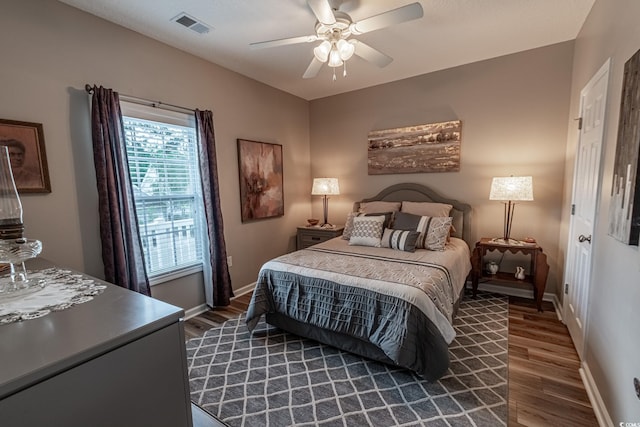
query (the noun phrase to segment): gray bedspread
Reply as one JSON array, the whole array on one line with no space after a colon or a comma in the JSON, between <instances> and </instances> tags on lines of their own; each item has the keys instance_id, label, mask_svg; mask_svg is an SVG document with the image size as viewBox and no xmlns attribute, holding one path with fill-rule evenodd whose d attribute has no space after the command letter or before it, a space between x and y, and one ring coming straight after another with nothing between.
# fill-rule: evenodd
<instances>
[{"instance_id":1,"label":"gray bedspread","mask_svg":"<svg viewBox=\"0 0 640 427\"><path fill-rule=\"evenodd\" d=\"M349 246L345 240L337 238L310 248L284 255L268 262L261 269L247 314L247 325L252 331L262 314L276 313L296 321L296 332L300 334L300 325L310 325L314 328L333 332L344 338L352 338L377 347L391 363L411 369L429 380L444 372L448 363L447 345L456 336L452 326L454 308L470 268L468 246L462 241L454 238L442 252L422 250L411 253L388 249L357 246Z\"/></svg>"}]
</instances>

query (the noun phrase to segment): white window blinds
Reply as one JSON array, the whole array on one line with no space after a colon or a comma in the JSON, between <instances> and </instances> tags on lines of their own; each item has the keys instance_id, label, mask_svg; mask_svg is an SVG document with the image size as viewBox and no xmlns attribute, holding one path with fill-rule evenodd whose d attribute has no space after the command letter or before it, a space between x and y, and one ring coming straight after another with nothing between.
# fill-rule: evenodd
<instances>
[{"instance_id":1,"label":"white window blinds","mask_svg":"<svg viewBox=\"0 0 640 427\"><path fill-rule=\"evenodd\" d=\"M202 217L202 202L196 136L193 116L122 102L122 110L128 159L140 232L148 275L152 278L176 272L202 263Z\"/></svg>"}]
</instances>

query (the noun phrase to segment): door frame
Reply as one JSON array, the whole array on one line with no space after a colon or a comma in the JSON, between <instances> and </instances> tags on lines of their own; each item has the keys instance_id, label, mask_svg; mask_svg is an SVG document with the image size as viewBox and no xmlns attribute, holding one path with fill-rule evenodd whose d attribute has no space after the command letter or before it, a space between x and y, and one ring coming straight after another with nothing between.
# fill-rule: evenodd
<instances>
[{"instance_id":1,"label":"door frame","mask_svg":"<svg viewBox=\"0 0 640 427\"><path fill-rule=\"evenodd\" d=\"M597 189L596 198L594 208L594 218L593 223L592 236L595 235L597 220L600 213L599 205L601 200L603 173L603 155L607 123L608 99L608 95L611 76L610 72L611 66L611 58L608 58L582 89L579 94L580 100L579 113L580 121L584 113L584 94L588 90L601 78L603 74L607 73L607 84L605 89L604 100L603 124L601 140L599 165L598 166ZM571 213L568 234L565 242L566 256L564 266L562 286L562 318L565 324L570 313L566 290L568 275L572 268L573 256L573 247L571 243L575 226L573 213ZM588 315L590 304L591 285L592 285L593 262L591 261L589 268L588 283L588 291L586 295L585 307L582 307L584 314L583 336L581 340L582 348L576 350L581 359L586 346L589 326ZM581 129L578 129L578 139L575 150L576 155L574 161L574 166L572 180L571 205L574 205L576 194L576 175L578 170L579 154L579 149L583 139ZM597 245L597 239L593 239L591 250L592 256ZM575 346L576 340L572 337Z\"/></svg>"}]
</instances>

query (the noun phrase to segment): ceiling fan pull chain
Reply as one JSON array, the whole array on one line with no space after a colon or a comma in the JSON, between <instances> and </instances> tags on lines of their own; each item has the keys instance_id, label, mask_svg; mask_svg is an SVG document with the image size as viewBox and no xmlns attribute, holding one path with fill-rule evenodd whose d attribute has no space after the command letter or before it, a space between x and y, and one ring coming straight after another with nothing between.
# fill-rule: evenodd
<instances>
[{"instance_id":1,"label":"ceiling fan pull chain","mask_svg":"<svg viewBox=\"0 0 640 427\"><path fill-rule=\"evenodd\" d=\"M346 61L344 61L343 64L343 77L346 77L347 76L346 67Z\"/></svg>"},{"instance_id":2,"label":"ceiling fan pull chain","mask_svg":"<svg viewBox=\"0 0 640 427\"><path fill-rule=\"evenodd\" d=\"M336 79L335 66L334 68L333 66L333 80L335 83Z\"/></svg>"}]
</instances>

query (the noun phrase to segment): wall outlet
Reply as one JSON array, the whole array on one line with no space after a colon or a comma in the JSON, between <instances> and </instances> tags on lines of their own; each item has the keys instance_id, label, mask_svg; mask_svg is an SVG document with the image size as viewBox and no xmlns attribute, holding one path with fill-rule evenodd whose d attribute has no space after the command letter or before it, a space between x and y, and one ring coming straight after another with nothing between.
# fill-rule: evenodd
<instances>
[{"instance_id":1,"label":"wall outlet","mask_svg":"<svg viewBox=\"0 0 640 427\"><path fill-rule=\"evenodd\" d=\"M233 263L232 258L232 256L227 256L227 259L228 267L232 267Z\"/></svg>"}]
</instances>

